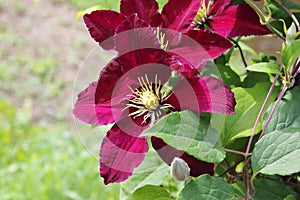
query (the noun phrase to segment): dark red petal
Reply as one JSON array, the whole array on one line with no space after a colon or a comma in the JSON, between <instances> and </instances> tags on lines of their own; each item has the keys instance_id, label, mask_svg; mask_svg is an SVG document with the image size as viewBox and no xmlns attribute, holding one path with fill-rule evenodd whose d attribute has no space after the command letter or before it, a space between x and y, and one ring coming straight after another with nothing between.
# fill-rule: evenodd
<instances>
[{"instance_id":1,"label":"dark red petal","mask_svg":"<svg viewBox=\"0 0 300 200\"><path fill-rule=\"evenodd\" d=\"M191 110L198 113L204 112L219 113L230 114L234 114L234 108L236 103L234 97L234 95L228 87L220 80L213 77L206 76L202 78L191 78L186 80L182 80L179 84L177 84L173 90L173 92L176 96L180 105L176 104L176 102L169 102L173 100L168 98L168 103L172 103L176 110L181 109ZM195 105L195 102L198 102L198 106Z\"/></svg>"},{"instance_id":2,"label":"dark red petal","mask_svg":"<svg viewBox=\"0 0 300 200\"><path fill-rule=\"evenodd\" d=\"M120 10L122 14L129 16L130 15L136 13L140 19L144 20L149 23L152 27L156 27L161 25L162 23L161 14L160 16L158 4L155 0L121 0Z\"/></svg>"},{"instance_id":3,"label":"dark red petal","mask_svg":"<svg viewBox=\"0 0 300 200\"><path fill-rule=\"evenodd\" d=\"M95 94L97 83L98 82L92 82L89 86L78 94L78 98L73 109L73 113L75 117L86 123L94 125L99 125L99 122L96 116L95 107L95 103L94 105L95 99Z\"/></svg>"},{"instance_id":4,"label":"dark red petal","mask_svg":"<svg viewBox=\"0 0 300 200\"><path fill-rule=\"evenodd\" d=\"M185 76L183 77L191 78L196 76L200 73L199 72L193 65L188 62L183 58L177 55L172 53L173 52L169 52L170 58L169 58L166 60L168 67L169 65L172 70L179 72L179 74Z\"/></svg>"},{"instance_id":5,"label":"dark red petal","mask_svg":"<svg viewBox=\"0 0 300 200\"><path fill-rule=\"evenodd\" d=\"M182 32L186 32L189 28L195 17L199 9L201 4L201 0L169 0L167 4L166 3L162 11L162 18L164 22L164 23L163 27L166 28Z\"/></svg>"},{"instance_id":6,"label":"dark red petal","mask_svg":"<svg viewBox=\"0 0 300 200\"><path fill-rule=\"evenodd\" d=\"M259 17L256 13L251 7L246 4L238 4L240 5L231 6L227 7L223 12L209 20L209 24L213 31L225 37L247 36L254 35L265 35L271 33L265 26L261 25Z\"/></svg>"},{"instance_id":7,"label":"dark red petal","mask_svg":"<svg viewBox=\"0 0 300 200\"><path fill-rule=\"evenodd\" d=\"M107 124L112 123L120 119L122 113L122 109L124 109L126 105L125 106L124 98L126 98L126 95L130 94L130 90L124 86L124 88L120 88L120 86L116 86L119 82L124 73L125 67L121 65L119 59L115 59L102 70L99 78L95 96L95 103L96 105L95 109L98 120L100 124Z\"/></svg>"},{"instance_id":8,"label":"dark red petal","mask_svg":"<svg viewBox=\"0 0 300 200\"><path fill-rule=\"evenodd\" d=\"M107 50L112 49L113 49L114 45L113 39L111 38L115 33L116 28L118 27L121 22L125 19L124 15L114 11L108 10L98 10L96 11L95 11L90 14L85 14L83 17L85 23L93 39L100 44L101 47Z\"/></svg>"},{"instance_id":9,"label":"dark red petal","mask_svg":"<svg viewBox=\"0 0 300 200\"><path fill-rule=\"evenodd\" d=\"M153 48L154 49L160 49L160 45L157 37L155 32L152 28L146 21L139 19L137 15L133 14L130 16L120 24L116 31L115 40L115 46L117 51L121 54L122 54L139 49Z\"/></svg>"},{"instance_id":10,"label":"dark red petal","mask_svg":"<svg viewBox=\"0 0 300 200\"><path fill-rule=\"evenodd\" d=\"M190 30L183 36L181 40L179 45L175 48L170 50L170 52L174 53L182 57L189 62L198 69L201 70L202 68L208 60L212 60L228 50L233 45L227 40L221 36L211 32L207 30Z\"/></svg>"},{"instance_id":11,"label":"dark red petal","mask_svg":"<svg viewBox=\"0 0 300 200\"><path fill-rule=\"evenodd\" d=\"M143 131L146 127L137 126L139 125L134 126L130 118L126 118L114 125L108 132L106 136L103 140L100 151L100 174L104 179L104 183L106 184L125 181L128 177L132 175L133 170L144 160L145 154L148 150L148 146L146 137L138 137Z\"/></svg>"},{"instance_id":12,"label":"dark red petal","mask_svg":"<svg viewBox=\"0 0 300 200\"><path fill-rule=\"evenodd\" d=\"M190 175L194 177L200 176L200 175L204 174L208 174L213 175L214 173L214 165L213 163L209 163L199 160L185 152L180 150L178 150L167 144L161 139L153 136L151 139L152 145L159 155L164 161L166 163L167 163L169 166L175 157L179 157L183 159L189 166L191 170Z\"/></svg>"},{"instance_id":13,"label":"dark red petal","mask_svg":"<svg viewBox=\"0 0 300 200\"><path fill-rule=\"evenodd\" d=\"M219 15L217 14L222 13L226 6L228 6L230 4L231 0L214 0L214 2L211 6L211 7L208 12L208 16L215 15ZM205 0L207 1L209 0Z\"/></svg>"}]
</instances>

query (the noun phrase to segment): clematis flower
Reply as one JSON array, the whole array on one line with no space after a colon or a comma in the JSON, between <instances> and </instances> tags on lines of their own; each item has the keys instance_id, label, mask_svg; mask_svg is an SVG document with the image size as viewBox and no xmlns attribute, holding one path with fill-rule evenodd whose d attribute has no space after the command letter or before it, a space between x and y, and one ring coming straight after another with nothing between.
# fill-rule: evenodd
<instances>
[{"instance_id":1,"label":"clematis flower","mask_svg":"<svg viewBox=\"0 0 300 200\"><path fill-rule=\"evenodd\" d=\"M130 15L135 14L153 27L175 30L176 31L185 33L192 29L196 29L200 32L206 27L208 26L210 30L224 37L230 37L256 35L261 35L270 34L270 31L264 26L260 24L260 21L258 16L252 8L246 4L231 5L229 0L174 0L169 0L163 8L160 14L158 4L155 0L121 0L120 13L109 10L100 10L84 15L83 19L90 32L91 36L105 49L113 49L114 45L112 41L104 43L102 42L115 35L116 30L121 23ZM211 35L211 39L213 42L215 36ZM204 40L199 40L200 43Z\"/></svg>"},{"instance_id":2,"label":"clematis flower","mask_svg":"<svg viewBox=\"0 0 300 200\"><path fill-rule=\"evenodd\" d=\"M206 26L214 32L224 37L248 36L253 35L262 35L271 34L265 25L261 25L259 17L253 9L249 5L242 3L235 5L230 5L231 0L201 0L201 6L196 15L192 23L191 27L198 29L204 29Z\"/></svg>"},{"instance_id":3,"label":"clematis flower","mask_svg":"<svg viewBox=\"0 0 300 200\"><path fill-rule=\"evenodd\" d=\"M102 71L97 82L92 83L78 95L78 99L73 110L74 115L79 119L87 123L95 125L105 125L113 122L114 124L103 140L100 151L100 173L103 178L105 184L116 182L122 182L132 175L133 170L141 164L148 149L147 138L139 135L152 123L164 115L172 111L191 110L198 113L209 112L230 114L234 113L235 100L233 94L227 86L225 86L221 80L211 77L188 77L184 79L180 79L170 92L166 92L165 86L174 71L168 64L169 55L164 51L160 49L139 49L119 56L111 61ZM190 167L192 176L197 176L204 173L213 173L213 164L200 161L181 150L177 150L173 147L168 146L163 140L153 137L152 144L164 161L168 164L176 157L183 159ZM163 146L167 146L168 151L160 150Z\"/></svg>"},{"instance_id":4,"label":"clematis flower","mask_svg":"<svg viewBox=\"0 0 300 200\"><path fill-rule=\"evenodd\" d=\"M253 35L263 35L271 33L265 26L261 25L259 17L253 9L246 4L242 3L238 5L230 5L230 0L169 0L164 6L160 15L156 0L121 0L121 5L120 9L122 14L129 16L128 15L135 13L142 19L154 26L160 26L163 28L175 30L181 32L187 32L191 29L204 29L206 24L210 30L224 37L248 36Z\"/></svg>"},{"instance_id":5,"label":"clematis flower","mask_svg":"<svg viewBox=\"0 0 300 200\"><path fill-rule=\"evenodd\" d=\"M221 36L206 30L190 30L186 33L182 33L168 29L154 28L146 21L140 19L136 13L134 13L126 17L122 14L111 11L102 11L100 10L84 16L84 19L89 30L92 36L103 48L108 49L112 48L118 51L120 55L133 50L144 48L155 48L164 50L168 54L170 55L170 63L173 63L173 67L183 73L189 69L186 68L193 68L195 73L196 72L202 69L207 61L216 58L233 46L228 40L227 40ZM111 22L117 16L119 16L119 22L111 27L107 25L107 22ZM111 16L107 13L111 13L112 19L101 18L102 14L106 14L106 17ZM185 65L186 61L182 57L188 60L189 64ZM191 77L196 74L190 74ZM112 28L109 30L106 28Z\"/></svg>"}]
</instances>

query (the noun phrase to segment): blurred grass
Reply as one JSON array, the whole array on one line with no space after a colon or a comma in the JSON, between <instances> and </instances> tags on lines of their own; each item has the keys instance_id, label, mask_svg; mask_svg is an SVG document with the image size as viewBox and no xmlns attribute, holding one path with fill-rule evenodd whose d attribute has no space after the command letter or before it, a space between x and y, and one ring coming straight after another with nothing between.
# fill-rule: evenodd
<instances>
[{"instance_id":1,"label":"blurred grass","mask_svg":"<svg viewBox=\"0 0 300 200\"><path fill-rule=\"evenodd\" d=\"M119 10L119 5L120 1L118 0L112 0L114 1L108 0L87 0L89 1L83 0L69 0L69 3L74 6L75 9L82 10L86 9L93 6L99 5L103 7L103 9ZM54 0L54 2L62 3L67 1L64 0Z\"/></svg>"},{"instance_id":2,"label":"blurred grass","mask_svg":"<svg viewBox=\"0 0 300 200\"><path fill-rule=\"evenodd\" d=\"M85 151L77 139L72 133L72 129L63 123L59 123L42 125L30 123L31 114L29 106L25 104L22 108L17 110L14 106L3 99L0 103L0 119L1 123L0 130L0 167L0 192L1 200L18 199L72 199L76 200L95 199L102 199L113 200L118 199L118 188L116 185L104 187L99 177L97 162L92 156Z\"/></svg>"},{"instance_id":3,"label":"blurred grass","mask_svg":"<svg viewBox=\"0 0 300 200\"><path fill-rule=\"evenodd\" d=\"M70 109L71 105L67 91L72 87L72 83L67 82L63 76L58 76L59 72L65 67L55 55L51 54L47 46L32 44L22 38L19 26L5 24L2 20L6 12L21 17L26 17L26 4L15 0L9 4L4 1L0 0L0 14L0 200L58 199L75 200L114 200L119 199L119 185L104 186L102 178L100 178L98 161L88 153L75 135L74 125L71 119ZM87 1L71 0L69 3L75 6L78 10L97 3L100 1ZM13 6L14 11L6 10L5 6ZM66 0L60 2L66 4ZM77 47L76 51L81 50Z\"/></svg>"}]
</instances>

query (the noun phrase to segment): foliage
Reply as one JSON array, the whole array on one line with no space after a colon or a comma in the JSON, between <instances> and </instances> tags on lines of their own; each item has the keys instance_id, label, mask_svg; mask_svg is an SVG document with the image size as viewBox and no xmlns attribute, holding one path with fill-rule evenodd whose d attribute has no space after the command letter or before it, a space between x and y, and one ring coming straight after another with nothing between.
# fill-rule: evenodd
<instances>
[{"instance_id":1,"label":"foliage","mask_svg":"<svg viewBox=\"0 0 300 200\"><path fill-rule=\"evenodd\" d=\"M73 135L69 126L63 123L44 124L31 124L31 111L26 105L22 108L17 110L12 104L2 100L0 103L0 118L1 122L0 133L0 142L1 146L0 153L0 174L1 178L0 183L0 187L1 199L34 199L38 197L41 199L93 199L109 199L113 200L118 198L118 193L105 193L102 191L117 190L116 186L105 188L99 183L97 169L93 164L95 160L84 150L80 143Z\"/></svg>"}]
</instances>

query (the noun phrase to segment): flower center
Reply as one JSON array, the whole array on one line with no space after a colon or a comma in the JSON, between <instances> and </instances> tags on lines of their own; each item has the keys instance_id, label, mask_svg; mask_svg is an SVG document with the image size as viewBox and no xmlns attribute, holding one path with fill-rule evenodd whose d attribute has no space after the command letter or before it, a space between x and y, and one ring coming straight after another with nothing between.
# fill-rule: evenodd
<instances>
[{"instance_id":1,"label":"flower center","mask_svg":"<svg viewBox=\"0 0 300 200\"><path fill-rule=\"evenodd\" d=\"M159 99L153 92L149 91L145 91L145 92L141 94L141 98L143 103L147 109L152 110L156 109L159 104Z\"/></svg>"},{"instance_id":2,"label":"flower center","mask_svg":"<svg viewBox=\"0 0 300 200\"><path fill-rule=\"evenodd\" d=\"M166 93L164 89L163 91L164 86L162 85L160 79L159 81L156 74L155 78L155 82L150 82L146 74L145 77L139 77L138 80L140 85L141 86L134 90L130 87L129 87L132 92L132 94L128 95L128 101L127 106L123 109L129 108L133 108L137 110L135 111L130 113L129 116L133 116L133 118L135 118L144 115L144 118L143 123L145 123L148 118L153 116L156 121L160 116L162 114L162 110L166 110L172 108L173 108L173 106L164 102L170 97L172 93Z\"/></svg>"}]
</instances>

